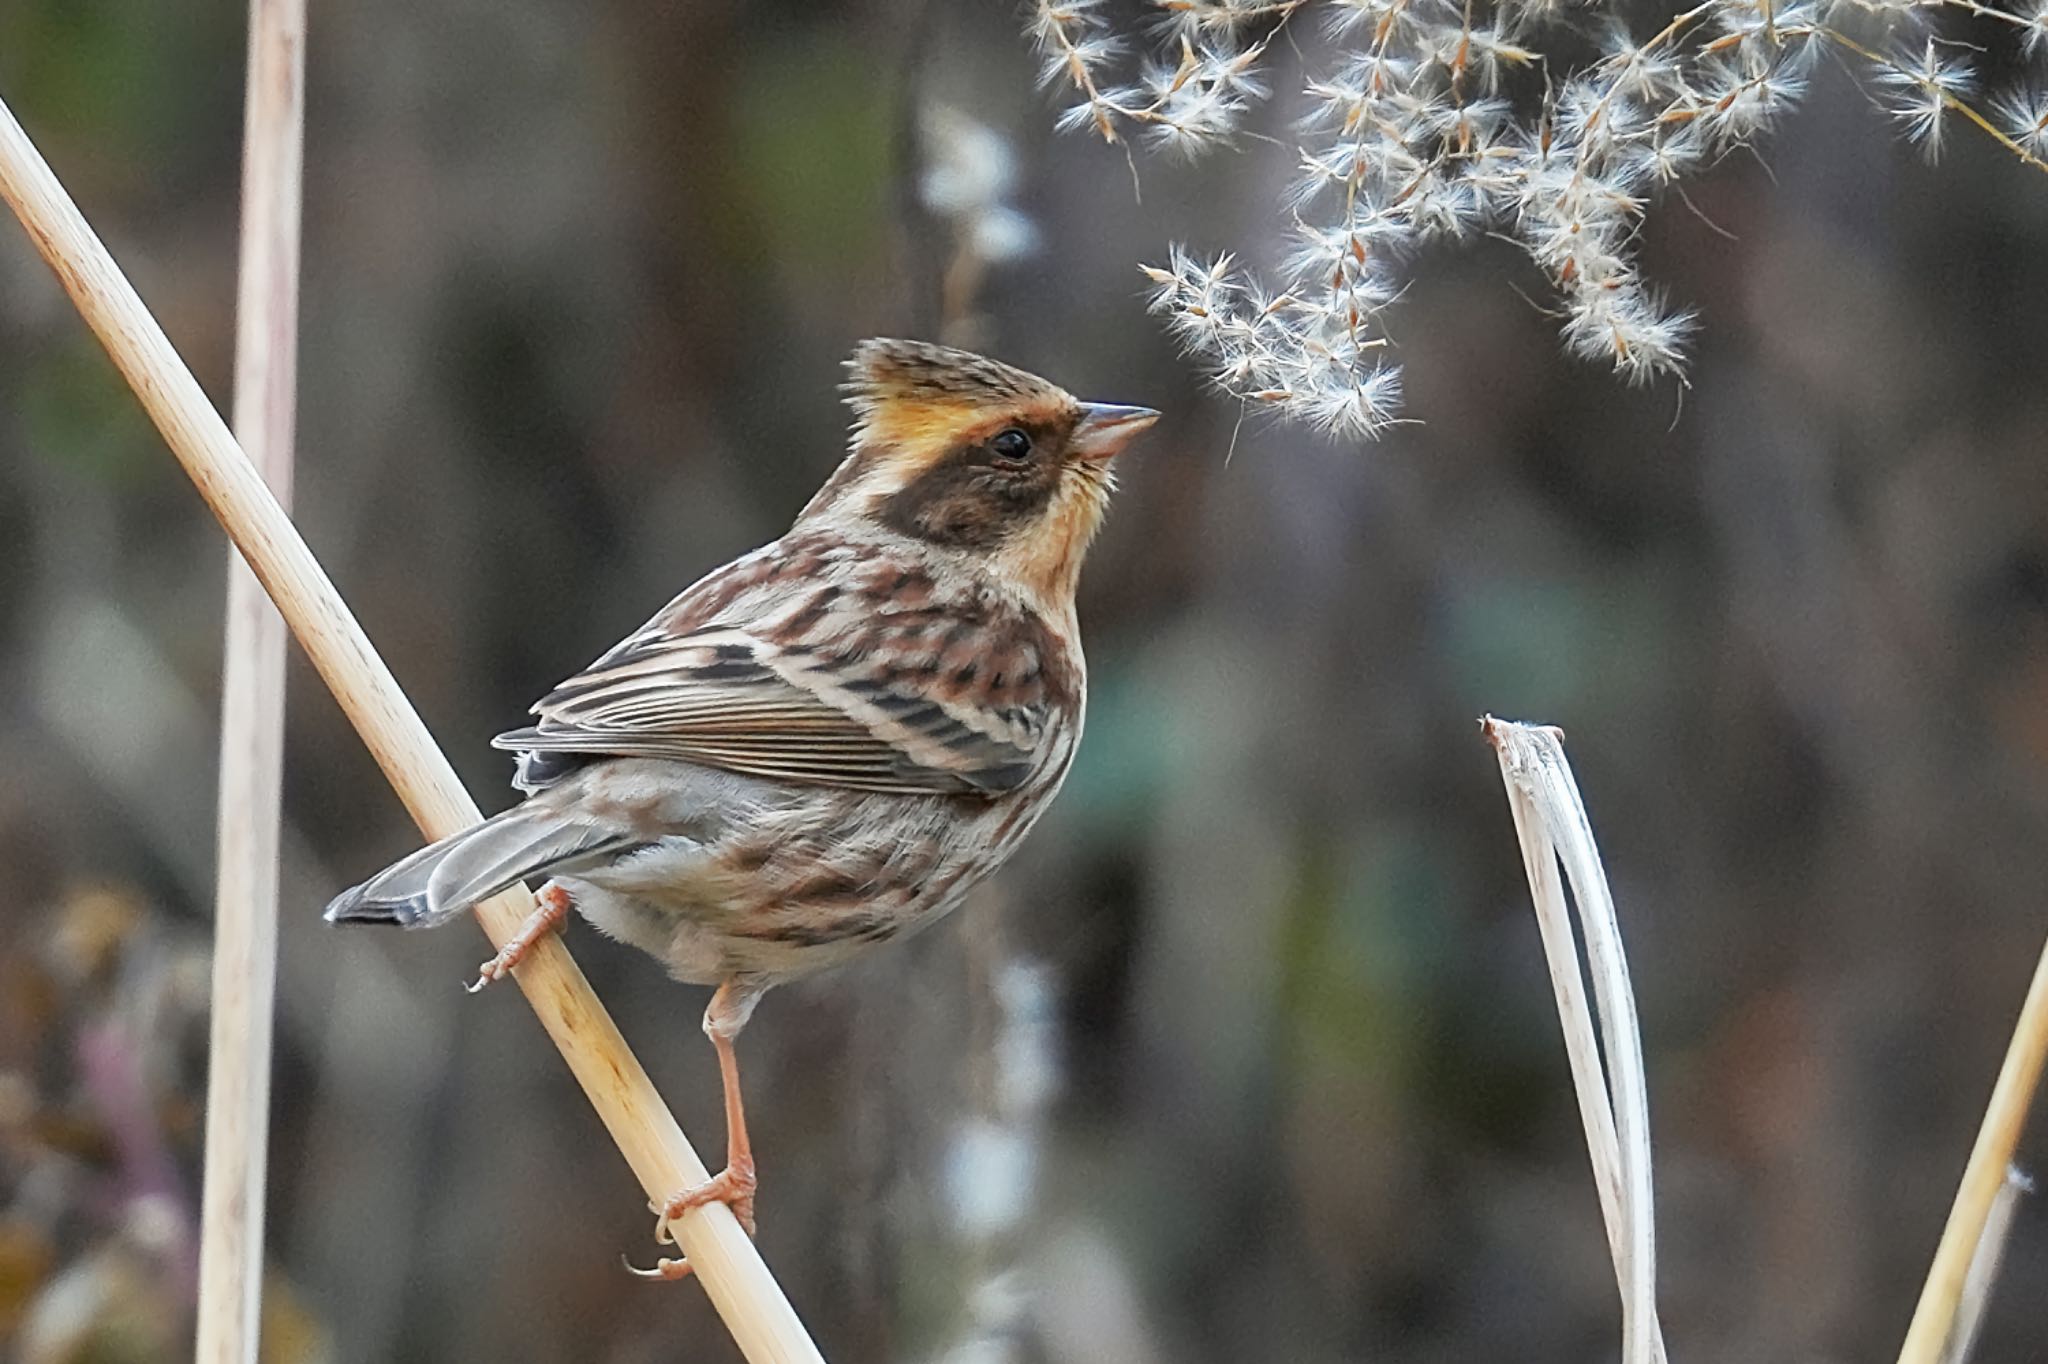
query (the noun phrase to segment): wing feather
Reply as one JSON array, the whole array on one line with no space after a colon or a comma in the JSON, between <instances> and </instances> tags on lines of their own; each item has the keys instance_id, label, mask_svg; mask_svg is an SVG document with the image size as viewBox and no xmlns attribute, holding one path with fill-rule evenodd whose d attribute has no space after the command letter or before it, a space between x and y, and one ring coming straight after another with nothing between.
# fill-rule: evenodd
<instances>
[{"instance_id":1,"label":"wing feather","mask_svg":"<svg viewBox=\"0 0 2048 1364\"><path fill-rule=\"evenodd\" d=\"M533 761L540 754L667 758L700 763L750 775L878 792L1001 795L1024 783L1048 758L1048 739L1064 716L1078 717L1078 660L1033 616L977 593L949 600L924 569L874 553L856 559L791 537L723 568L685 592L645 626L533 706L537 723L496 737L493 745L526 755L521 768L543 786L574 765Z\"/></svg>"}]
</instances>

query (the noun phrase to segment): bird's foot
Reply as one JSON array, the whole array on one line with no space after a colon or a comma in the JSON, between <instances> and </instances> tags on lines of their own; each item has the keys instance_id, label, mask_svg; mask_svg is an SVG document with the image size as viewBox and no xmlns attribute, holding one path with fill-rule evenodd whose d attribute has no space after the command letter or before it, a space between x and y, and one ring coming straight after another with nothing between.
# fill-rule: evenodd
<instances>
[{"instance_id":1,"label":"bird's foot","mask_svg":"<svg viewBox=\"0 0 2048 1364\"><path fill-rule=\"evenodd\" d=\"M551 882L537 895L537 907L515 934L504 943L493 957L480 966L477 979L465 989L474 995L493 981L507 978L526 956L535 944L548 934L562 932L573 905L569 892Z\"/></svg>"},{"instance_id":2,"label":"bird's foot","mask_svg":"<svg viewBox=\"0 0 2048 1364\"><path fill-rule=\"evenodd\" d=\"M707 1181L674 1196L657 1211L657 1239L667 1244L675 1244L670 1224L691 1209L713 1202L726 1203L750 1238L756 1234L755 1203L758 1181L755 1165L750 1156L741 1156Z\"/></svg>"},{"instance_id":3,"label":"bird's foot","mask_svg":"<svg viewBox=\"0 0 2048 1364\"><path fill-rule=\"evenodd\" d=\"M710 1179L672 1197L663 1205L649 1205L657 1217L655 1236L658 1243L672 1246L678 1244L672 1224L690 1210L712 1202L723 1202L729 1207L749 1237L756 1235L755 1198L758 1187L758 1177L751 1157L742 1157ZM629 1271L638 1277L652 1281L677 1281L691 1276L692 1267L686 1259L663 1256L649 1269L626 1264Z\"/></svg>"}]
</instances>

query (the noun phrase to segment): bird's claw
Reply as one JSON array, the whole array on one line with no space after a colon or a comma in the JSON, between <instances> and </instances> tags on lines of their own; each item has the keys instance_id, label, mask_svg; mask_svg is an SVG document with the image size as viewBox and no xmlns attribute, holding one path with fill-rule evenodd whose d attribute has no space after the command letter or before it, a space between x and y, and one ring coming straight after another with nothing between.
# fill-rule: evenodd
<instances>
[{"instance_id":1,"label":"bird's claw","mask_svg":"<svg viewBox=\"0 0 2048 1364\"><path fill-rule=\"evenodd\" d=\"M539 940L562 930L572 906L569 894L558 885L550 883L538 894L536 907L513 936L508 938L493 957L481 965L476 980L464 988L473 996L491 983L509 977Z\"/></svg>"},{"instance_id":2,"label":"bird's claw","mask_svg":"<svg viewBox=\"0 0 2048 1364\"><path fill-rule=\"evenodd\" d=\"M665 1204L648 1204L656 1218L655 1239L659 1245L678 1246L673 1224L691 1209L713 1202L725 1202L750 1238L757 1233L754 1205L759 1181L751 1158L743 1158L703 1183L671 1197ZM691 1276L693 1268L686 1258L660 1257L650 1269L637 1266L621 1257L626 1269L636 1277L650 1281L675 1282Z\"/></svg>"},{"instance_id":3,"label":"bird's claw","mask_svg":"<svg viewBox=\"0 0 2048 1364\"><path fill-rule=\"evenodd\" d=\"M465 987L465 992L473 996L495 981L506 978L522 953L510 953L502 951L491 959L481 964L477 978Z\"/></svg>"},{"instance_id":4,"label":"bird's claw","mask_svg":"<svg viewBox=\"0 0 2048 1364\"><path fill-rule=\"evenodd\" d=\"M673 1282L688 1278L693 1272L693 1266L684 1258L660 1257L652 1268L644 1268L634 1265L622 1255L621 1262L628 1272L638 1278L649 1281Z\"/></svg>"},{"instance_id":5,"label":"bird's claw","mask_svg":"<svg viewBox=\"0 0 2048 1364\"><path fill-rule=\"evenodd\" d=\"M664 1244L675 1244L671 1223L692 1209L713 1202L721 1202L727 1205L750 1238L756 1235L755 1201L758 1188L758 1178L753 1160L742 1156L705 1182L671 1197L665 1204L655 1209L657 1216L656 1240Z\"/></svg>"}]
</instances>

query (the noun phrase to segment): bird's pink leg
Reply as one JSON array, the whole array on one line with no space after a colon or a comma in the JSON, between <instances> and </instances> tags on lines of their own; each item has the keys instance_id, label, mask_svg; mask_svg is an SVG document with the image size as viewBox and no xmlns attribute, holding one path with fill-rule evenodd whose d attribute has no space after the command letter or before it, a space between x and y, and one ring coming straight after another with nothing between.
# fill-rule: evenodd
<instances>
[{"instance_id":1,"label":"bird's pink leg","mask_svg":"<svg viewBox=\"0 0 2048 1364\"><path fill-rule=\"evenodd\" d=\"M746 1127L734 1042L758 999L761 990L728 981L717 989L705 1015L704 1028L717 1051L721 1070L729 1151L725 1168L705 1182L678 1193L657 1209L656 1239L665 1244L675 1244L670 1224L689 1210L714 1201L726 1203L749 1236L756 1234L755 1202L758 1180ZM692 1271L686 1260L663 1257L652 1269L632 1271L644 1278L674 1280L686 1278Z\"/></svg>"},{"instance_id":2,"label":"bird's pink leg","mask_svg":"<svg viewBox=\"0 0 2048 1364\"><path fill-rule=\"evenodd\" d=\"M537 907L511 938L506 941L493 958L481 965L477 980L466 988L472 995L492 982L509 976L537 941L546 935L563 931L573 905L570 894L558 884L548 883L537 895Z\"/></svg>"}]
</instances>

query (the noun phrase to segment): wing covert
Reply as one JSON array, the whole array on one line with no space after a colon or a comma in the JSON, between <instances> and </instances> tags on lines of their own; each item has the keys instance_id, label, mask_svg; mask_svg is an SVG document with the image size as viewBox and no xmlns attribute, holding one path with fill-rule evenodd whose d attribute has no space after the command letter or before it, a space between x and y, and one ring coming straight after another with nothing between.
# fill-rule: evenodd
<instances>
[{"instance_id":1,"label":"wing covert","mask_svg":"<svg viewBox=\"0 0 2048 1364\"><path fill-rule=\"evenodd\" d=\"M868 558L794 587L785 581L800 547L784 545L735 562L692 588L643 628L535 704L536 724L498 736L493 745L529 754L655 757L689 761L765 778L883 792L1000 795L1021 785L1040 764L1060 712L1063 653L1042 624L986 602L945 602L923 570Z\"/></svg>"}]
</instances>

